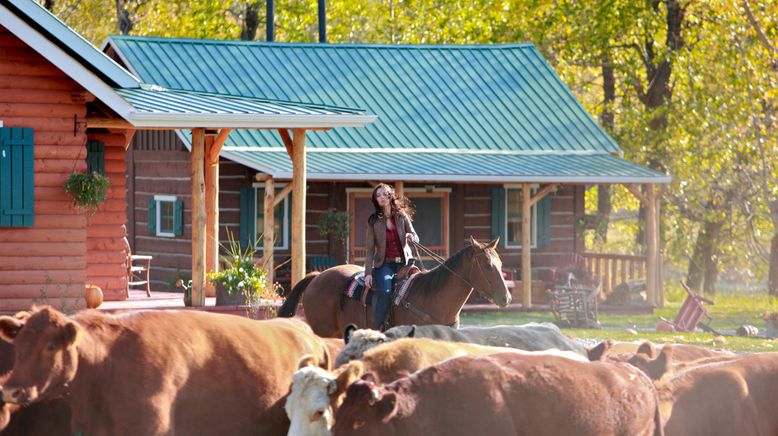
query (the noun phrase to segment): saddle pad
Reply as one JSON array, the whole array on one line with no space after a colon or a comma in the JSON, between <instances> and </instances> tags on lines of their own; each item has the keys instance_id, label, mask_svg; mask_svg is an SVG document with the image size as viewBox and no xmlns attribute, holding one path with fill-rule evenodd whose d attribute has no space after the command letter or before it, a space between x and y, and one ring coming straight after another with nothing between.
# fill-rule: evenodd
<instances>
[{"instance_id":1,"label":"saddle pad","mask_svg":"<svg viewBox=\"0 0 778 436\"><path fill-rule=\"evenodd\" d=\"M401 284L399 290L396 294L393 304L396 306L400 305L402 301L406 298L411 285L415 278L417 277L418 273L414 273L405 280L405 282Z\"/></svg>"},{"instance_id":2,"label":"saddle pad","mask_svg":"<svg viewBox=\"0 0 778 436\"><path fill-rule=\"evenodd\" d=\"M352 276L347 283L347 285L341 296L340 307L342 311L345 307L345 303L347 299L355 299L362 302L363 306L372 306L372 296L374 292L372 289L365 293L364 271L359 271Z\"/></svg>"}]
</instances>

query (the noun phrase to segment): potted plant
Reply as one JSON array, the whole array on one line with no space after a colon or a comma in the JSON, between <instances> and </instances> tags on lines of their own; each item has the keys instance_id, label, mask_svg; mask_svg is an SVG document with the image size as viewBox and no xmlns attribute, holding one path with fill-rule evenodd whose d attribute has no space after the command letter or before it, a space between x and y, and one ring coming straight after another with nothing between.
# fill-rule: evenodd
<instances>
[{"instance_id":1,"label":"potted plant","mask_svg":"<svg viewBox=\"0 0 778 436\"><path fill-rule=\"evenodd\" d=\"M228 231L229 246L224 248L227 254L221 257L223 267L221 271L208 273L208 278L214 285L216 289L216 305L245 305L258 308L262 299L276 300L276 295L266 281L266 271L254 262L254 254L258 251L256 243L248 245L244 250Z\"/></svg>"},{"instance_id":2,"label":"potted plant","mask_svg":"<svg viewBox=\"0 0 778 436\"><path fill-rule=\"evenodd\" d=\"M95 172L89 173L77 173L73 172L64 185L64 190L72 196L74 205L84 210L91 215L95 213L99 205L103 203L107 198L111 183L109 179Z\"/></svg>"}]
</instances>

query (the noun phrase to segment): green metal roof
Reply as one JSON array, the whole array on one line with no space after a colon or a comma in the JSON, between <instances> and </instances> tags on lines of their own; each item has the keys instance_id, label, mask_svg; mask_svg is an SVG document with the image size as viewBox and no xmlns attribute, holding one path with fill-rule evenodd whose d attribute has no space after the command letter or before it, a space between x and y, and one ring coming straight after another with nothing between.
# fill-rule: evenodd
<instances>
[{"instance_id":1,"label":"green metal roof","mask_svg":"<svg viewBox=\"0 0 778 436\"><path fill-rule=\"evenodd\" d=\"M562 154L550 153L525 153L486 151L481 152L419 151L404 151L398 156L391 150L365 150L355 151L312 149L307 152L307 177L312 180L359 180L374 179L416 181L459 181L512 183L527 182L591 183L670 183L670 177L611 155L599 153L583 152ZM233 148L222 151L222 156L283 179L292 177L292 163L284 150L258 150L250 148Z\"/></svg>"},{"instance_id":2,"label":"green metal roof","mask_svg":"<svg viewBox=\"0 0 778 436\"><path fill-rule=\"evenodd\" d=\"M359 131L333 131L310 139L310 147L360 148L369 147L501 150L589 151L618 152L619 148L582 107L533 45L359 45L262 43L121 36L111 36L109 41L129 67L144 81L172 88L305 102L314 101L337 106L364 108L381 116L375 124ZM282 145L277 135L247 132L231 139L230 145L253 146Z\"/></svg>"},{"instance_id":3,"label":"green metal roof","mask_svg":"<svg viewBox=\"0 0 778 436\"><path fill-rule=\"evenodd\" d=\"M375 115L365 115L363 110L308 104L303 104L248 97L241 97L191 91L171 90L144 84L142 88L130 89L115 89L113 90L133 107L128 120L137 126L142 126L145 122L152 126L165 126L166 119L178 126L188 121L192 126L225 127L286 128L301 127L359 126L375 120Z\"/></svg>"},{"instance_id":4,"label":"green metal roof","mask_svg":"<svg viewBox=\"0 0 778 436\"><path fill-rule=\"evenodd\" d=\"M340 129L308 134L309 177L316 179L362 179L510 181L602 183L669 183L670 177L612 156L621 152L618 146L584 109L533 45L361 45L264 43L123 36L113 36L107 41L130 69L143 80L170 88L297 101L314 101L342 107L360 107L381 117L374 123L362 129ZM228 139L221 155L279 177L291 177L291 167L276 132L235 130ZM379 156L376 152L405 153L401 158Z\"/></svg>"},{"instance_id":5,"label":"green metal roof","mask_svg":"<svg viewBox=\"0 0 778 436\"><path fill-rule=\"evenodd\" d=\"M128 72L43 7L35 1L29 0L0 0L0 4L6 7L18 17L22 19L40 33L47 35L49 39L70 55L77 59L84 65L112 86L126 88L134 88L139 86L140 82Z\"/></svg>"}]
</instances>

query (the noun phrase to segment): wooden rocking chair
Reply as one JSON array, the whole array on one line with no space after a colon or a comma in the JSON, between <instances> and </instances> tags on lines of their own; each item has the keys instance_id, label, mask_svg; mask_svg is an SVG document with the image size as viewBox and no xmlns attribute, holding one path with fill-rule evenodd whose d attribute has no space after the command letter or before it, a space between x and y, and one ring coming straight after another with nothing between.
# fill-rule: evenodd
<instances>
[{"instance_id":1,"label":"wooden rocking chair","mask_svg":"<svg viewBox=\"0 0 778 436\"><path fill-rule=\"evenodd\" d=\"M147 297L151 297L150 288L150 267L152 256L148 255L134 255L130 254L128 257L128 291L138 286L144 286Z\"/></svg>"},{"instance_id":2,"label":"wooden rocking chair","mask_svg":"<svg viewBox=\"0 0 778 436\"><path fill-rule=\"evenodd\" d=\"M567 286L555 286L554 290L548 290L549 300L551 309L555 316L557 324L562 327L583 328L601 328L598 318L598 297L602 290L602 282L600 281L597 287L593 288L574 286L569 281Z\"/></svg>"}]
</instances>

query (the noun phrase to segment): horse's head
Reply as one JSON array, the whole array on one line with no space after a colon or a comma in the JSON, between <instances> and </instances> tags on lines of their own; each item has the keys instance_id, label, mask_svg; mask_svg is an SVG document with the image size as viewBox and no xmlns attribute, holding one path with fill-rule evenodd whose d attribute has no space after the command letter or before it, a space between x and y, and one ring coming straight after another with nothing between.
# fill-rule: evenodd
<instances>
[{"instance_id":1,"label":"horse's head","mask_svg":"<svg viewBox=\"0 0 778 436\"><path fill-rule=\"evenodd\" d=\"M502 273L502 262L496 250L497 245L500 237L486 244L481 244L471 236L470 240L473 250L473 267L470 275L470 279L476 291L484 297L501 307L507 306L511 301L511 295L505 283Z\"/></svg>"}]
</instances>

